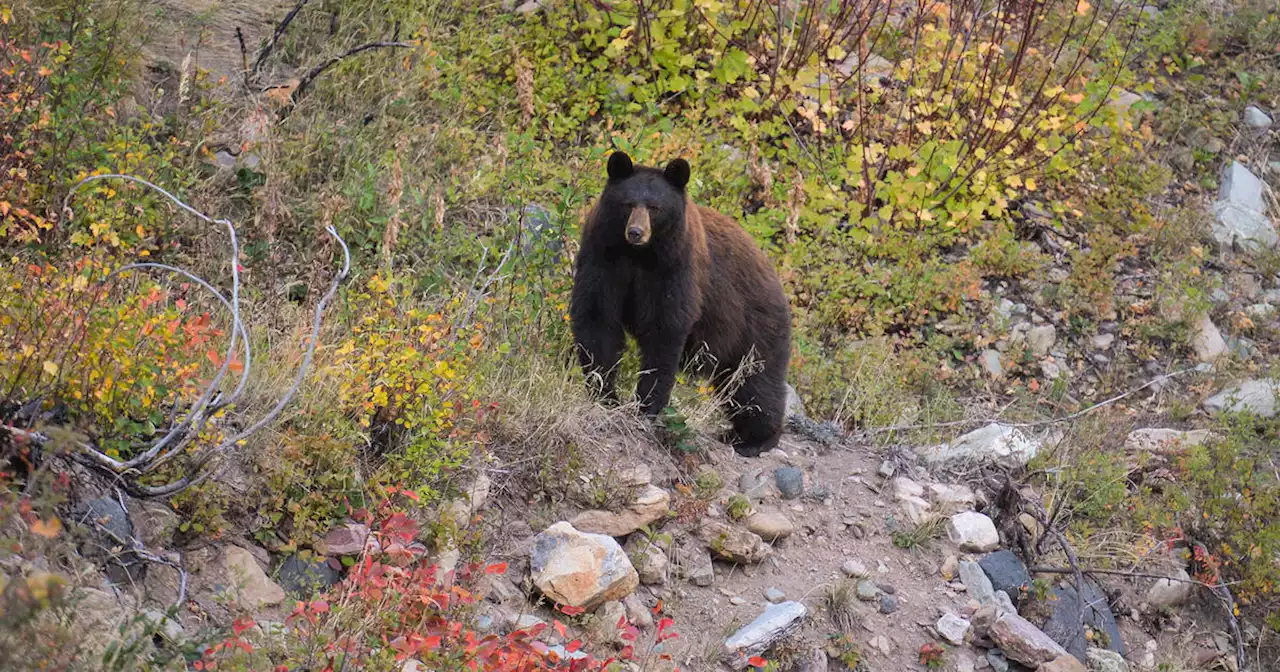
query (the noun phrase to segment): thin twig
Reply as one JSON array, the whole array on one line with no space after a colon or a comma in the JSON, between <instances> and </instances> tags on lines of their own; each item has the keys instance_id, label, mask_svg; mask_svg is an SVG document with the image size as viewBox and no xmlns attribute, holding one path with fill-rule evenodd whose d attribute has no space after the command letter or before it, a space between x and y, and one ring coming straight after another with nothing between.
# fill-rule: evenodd
<instances>
[{"instance_id":1,"label":"thin twig","mask_svg":"<svg viewBox=\"0 0 1280 672\"><path fill-rule=\"evenodd\" d=\"M259 53L256 58L250 73L246 75L246 83L252 78L256 78L262 66L270 55L275 49L279 40L297 15L310 0L299 0L296 4L277 26L270 41Z\"/></svg>"},{"instance_id":2,"label":"thin twig","mask_svg":"<svg viewBox=\"0 0 1280 672\"><path fill-rule=\"evenodd\" d=\"M341 54L335 56L315 67L304 76L291 94L291 102L296 103L311 84L313 80L329 68L335 65L347 57L355 55L365 51L380 48L412 48L412 44L396 41L381 41L366 43L352 48Z\"/></svg>"}]
</instances>

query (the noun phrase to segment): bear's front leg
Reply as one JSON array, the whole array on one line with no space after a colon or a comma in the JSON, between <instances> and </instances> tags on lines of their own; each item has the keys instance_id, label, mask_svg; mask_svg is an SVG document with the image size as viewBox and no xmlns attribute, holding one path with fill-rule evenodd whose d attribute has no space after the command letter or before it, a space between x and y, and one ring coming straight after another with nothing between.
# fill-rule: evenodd
<instances>
[{"instance_id":1,"label":"bear's front leg","mask_svg":"<svg viewBox=\"0 0 1280 672\"><path fill-rule=\"evenodd\" d=\"M586 375L588 387L595 389L598 383L600 397L607 402L616 402L615 382L625 342L625 335L621 312L623 303L606 271L589 266L578 269L571 298L570 317L579 364Z\"/></svg>"},{"instance_id":2,"label":"bear's front leg","mask_svg":"<svg viewBox=\"0 0 1280 672\"><path fill-rule=\"evenodd\" d=\"M673 329L647 334L637 339L642 355L642 366L637 387L637 395L642 405L642 412L651 418L659 415L668 405L687 336L689 331Z\"/></svg>"}]
</instances>

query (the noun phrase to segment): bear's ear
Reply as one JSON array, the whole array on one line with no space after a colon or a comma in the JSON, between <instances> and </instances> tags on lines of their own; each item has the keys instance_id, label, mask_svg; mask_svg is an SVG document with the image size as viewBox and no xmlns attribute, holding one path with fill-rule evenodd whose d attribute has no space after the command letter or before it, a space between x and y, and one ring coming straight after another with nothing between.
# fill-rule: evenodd
<instances>
[{"instance_id":1,"label":"bear's ear","mask_svg":"<svg viewBox=\"0 0 1280 672\"><path fill-rule=\"evenodd\" d=\"M664 170L664 177L675 187L683 190L687 184L690 178L690 165L683 159L677 158L668 163Z\"/></svg>"},{"instance_id":2,"label":"bear's ear","mask_svg":"<svg viewBox=\"0 0 1280 672\"><path fill-rule=\"evenodd\" d=\"M613 180L620 180L631 176L634 171L632 160L625 152L617 151L610 155L607 165L607 173L609 178Z\"/></svg>"}]
</instances>

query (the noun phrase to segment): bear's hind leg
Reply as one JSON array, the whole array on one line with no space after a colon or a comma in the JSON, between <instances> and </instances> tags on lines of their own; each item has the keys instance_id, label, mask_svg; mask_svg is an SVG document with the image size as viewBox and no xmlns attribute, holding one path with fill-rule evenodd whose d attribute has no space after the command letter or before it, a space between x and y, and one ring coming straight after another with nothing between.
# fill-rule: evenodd
<instances>
[{"instance_id":1,"label":"bear's hind leg","mask_svg":"<svg viewBox=\"0 0 1280 672\"><path fill-rule=\"evenodd\" d=\"M785 406L785 387L776 381L776 373L768 369L748 378L734 394L729 410L734 435L732 445L738 454L745 457L755 457L776 447L782 434Z\"/></svg>"}]
</instances>

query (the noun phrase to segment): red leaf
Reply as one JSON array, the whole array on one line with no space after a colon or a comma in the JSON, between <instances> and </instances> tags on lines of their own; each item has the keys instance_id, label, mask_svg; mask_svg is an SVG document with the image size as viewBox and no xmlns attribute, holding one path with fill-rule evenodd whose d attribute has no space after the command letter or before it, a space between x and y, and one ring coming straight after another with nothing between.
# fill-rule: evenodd
<instances>
[{"instance_id":1,"label":"red leaf","mask_svg":"<svg viewBox=\"0 0 1280 672\"><path fill-rule=\"evenodd\" d=\"M562 638L567 636L566 633L566 628L564 624L557 620L552 621L553 627L556 631Z\"/></svg>"},{"instance_id":2,"label":"red leaf","mask_svg":"<svg viewBox=\"0 0 1280 672\"><path fill-rule=\"evenodd\" d=\"M422 646L427 649L432 650L439 648L442 642L440 635L434 635L426 638L423 643Z\"/></svg>"},{"instance_id":3,"label":"red leaf","mask_svg":"<svg viewBox=\"0 0 1280 672\"><path fill-rule=\"evenodd\" d=\"M250 618L237 619L233 624L233 632L237 637L247 630L253 627L256 623Z\"/></svg>"},{"instance_id":4,"label":"red leaf","mask_svg":"<svg viewBox=\"0 0 1280 672\"><path fill-rule=\"evenodd\" d=\"M508 569L507 563L503 562L489 565L485 569L485 574L504 574Z\"/></svg>"},{"instance_id":5,"label":"red leaf","mask_svg":"<svg viewBox=\"0 0 1280 672\"><path fill-rule=\"evenodd\" d=\"M627 623L626 615L624 613L620 618L616 625L616 629L621 630L626 627Z\"/></svg>"},{"instance_id":6,"label":"red leaf","mask_svg":"<svg viewBox=\"0 0 1280 672\"><path fill-rule=\"evenodd\" d=\"M571 654L577 652L581 647L583 643L579 640L574 640L565 646L566 651Z\"/></svg>"},{"instance_id":7,"label":"red leaf","mask_svg":"<svg viewBox=\"0 0 1280 672\"><path fill-rule=\"evenodd\" d=\"M634 647L629 645L624 647L619 654L619 657L625 660L631 660L634 656Z\"/></svg>"},{"instance_id":8,"label":"red leaf","mask_svg":"<svg viewBox=\"0 0 1280 672\"><path fill-rule=\"evenodd\" d=\"M585 608L566 605L558 605L557 609L570 616L577 616L585 613Z\"/></svg>"},{"instance_id":9,"label":"red leaf","mask_svg":"<svg viewBox=\"0 0 1280 672\"><path fill-rule=\"evenodd\" d=\"M768 661L760 656L753 656L747 661L750 666L763 668L768 665Z\"/></svg>"},{"instance_id":10,"label":"red leaf","mask_svg":"<svg viewBox=\"0 0 1280 672\"><path fill-rule=\"evenodd\" d=\"M311 610L317 613L327 613L330 609L330 605L325 601L321 600L311 601L310 606Z\"/></svg>"}]
</instances>

